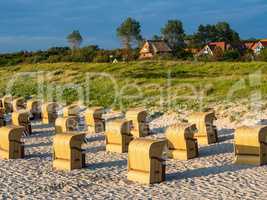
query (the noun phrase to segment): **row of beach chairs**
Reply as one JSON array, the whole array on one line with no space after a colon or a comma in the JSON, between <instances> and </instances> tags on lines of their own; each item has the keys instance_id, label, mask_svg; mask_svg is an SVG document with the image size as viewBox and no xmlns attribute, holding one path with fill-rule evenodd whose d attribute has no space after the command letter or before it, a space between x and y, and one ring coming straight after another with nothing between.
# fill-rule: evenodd
<instances>
[{"instance_id":1,"label":"row of beach chairs","mask_svg":"<svg viewBox=\"0 0 267 200\"><path fill-rule=\"evenodd\" d=\"M127 111L124 118L107 121L104 119L105 109L99 107L87 108L84 113L85 122L88 128L87 132L77 130L78 118L81 110L79 105L75 104L64 107L62 116L57 115L61 105L55 102L43 103L38 100L29 100L26 102L21 98L5 97L0 100L0 122L2 127L0 129L0 156L6 159L15 159L24 157L24 146L21 140L24 134L32 134L31 127L31 120L41 120L45 124L54 124L56 134L53 138L53 168L60 170L67 170L80 169L85 166L85 154L82 146L88 133L105 133L106 147L106 151L118 153L124 153L128 152L128 179L134 181L147 184L158 183L164 181L166 168L165 159L165 155L172 159L183 160L193 159L199 156L199 149L198 145L208 145L218 142L218 136L216 127L214 125L215 115L215 111L192 113L188 118L188 122L176 124L167 128L164 139L152 139L145 137L151 134L149 128L147 119L148 115L146 111L142 109L135 109ZM240 164L250 164L261 165L267 163L267 126L257 126L253 127L240 127L235 132L234 149L235 163ZM7 125L4 119L4 113L12 113L12 123Z\"/></svg>"}]
</instances>

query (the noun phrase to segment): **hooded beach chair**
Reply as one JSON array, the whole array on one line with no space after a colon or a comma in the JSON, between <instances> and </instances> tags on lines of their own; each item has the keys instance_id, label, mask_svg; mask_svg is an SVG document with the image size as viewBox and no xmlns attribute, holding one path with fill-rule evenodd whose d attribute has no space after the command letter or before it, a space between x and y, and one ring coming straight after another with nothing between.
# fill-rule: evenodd
<instances>
[{"instance_id":1,"label":"hooded beach chair","mask_svg":"<svg viewBox=\"0 0 267 200\"><path fill-rule=\"evenodd\" d=\"M168 152L168 156L171 158L181 160L186 160L194 158L198 156L198 146L197 139L194 139L194 134L197 130L195 124L191 125L193 124L181 123L183 124L179 124L169 127L166 132L166 137L169 151Z\"/></svg>"},{"instance_id":2,"label":"hooded beach chair","mask_svg":"<svg viewBox=\"0 0 267 200\"><path fill-rule=\"evenodd\" d=\"M0 127L1 127L6 125L5 116L4 118L5 113L5 109L1 107L0 108Z\"/></svg>"},{"instance_id":3,"label":"hooded beach chair","mask_svg":"<svg viewBox=\"0 0 267 200\"><path fill-rule=\"evenodd\" d=\"M25 103L26 103L24 98L22 97L17 97L19 98L15 98L12 102L12 110L13 112L17 112L18 111L26 108Z\"/></svg>"},{"instance_id":4,"label":"hooded beach chair","mask_svg":"<svg viewBox=\"0 0 267 200\"><path fill-rule=\"evenodd\" d=\"M166 141L162 140L147 139L143 138L139 138L132 141L129 146L128 159L128 173L127 178L132 181L137 182L144 184L148 184L159 183L165 180L165 161L163 158L163 152L166 145Z\"/></svg>"},{"instance_id":5,"label":"hooded beach chair","mask_svg":"<svg viewBox=\"0 0 267 200\"><path fill-rule=\"evenodd\" d=\"M267 126L260 126L250 127L242 126L244 127L237 128L235 132L234 140L235 158L235 163L238 164L243 164L262 165L267 164Z\"/></svg>"},{"instance_id":6,"label":"hooded beach chair","mask_svg":"<svg viewBox=\"0 0 267 200\"><path fill-rule=\"evenodd\" d=\"M132 134L135 138L144 137L148 135L149 135L149 125L147 121L147 115L148 115L146 111L142 109L132 109L128 111L127 111L125 115L125 118L132 121L132 128L131 132Z\"/></svg>"},{"instance_id":7,"label":"hooded beach chair","mask_svg":"<svg viewBox=\"0 0 267 200\"><path fill-rule=\"evenodd\" d=\"M11 113L13 108L12 103L12 99L14 98L10 95L4 95L6 96L2 97L2 105L5 110L6 113Z\"/></svg>"},{"instance_id":8,"label":"hooded beach chair","mask_svg":"<svg viewBox=\"0 0 267 200\"><path fill-rule=\"evenodd\" d=\"M78 116L80 112L80 106L77 104L73 104L68 106L67 106L63 108L63 117L74 116Z\"/></svg>"},{"instance_id":9,"label":"hooded beach chair","mask_svg":"<svg viewBox=\"0 0 267 200\"><path fill-rule=\"evenodd\" d=\"M212 111L208 112L196 112L191 114L188 119L189 123L194 124L196 124L196 126L198 130L194 137L198 140L198 144L206 145L218 142L217 128L213 124L214 120L216 120L215 113Z\"/></svg>"},{"instance_id":10,"label":"hooded beach chair","mask_svg":"<svg viewBox=\"0 0 267 200\"><path fill-rule=\"evenodd\" d=\"M62 134L58 134L54 136L53 141L53 168L59 170L68 170L68 171L76 169L80 169L84 167L85 165L85 155L83 151L82 146L84 140L85 134L73 133L66 133Z\"/></svg>"},{"instance_id":11,"label":"hooded beach chair","mask_svg":"<svg viewBox=\"0 0 267 200\"><path fill-rule=\"evenodd\" d=\"M24 157L24 144L21 139L23 135L24 127L19 126L9 125L10 126L1 127L0 130L0 156L5 159L19 159Z\"/></svg>"},{"instance_id":12,"label":"hooded beach chair","mask_svg":"<svg viewBox=\"0 0 267 200\"><path fill-rule=\"evenodd\" d=\"M89 132L96 133L100 133L105 131L105 121L102 117L105 112L104 108L102 107L93 107L86 109L85 114L85 122L88 128Z\"/></svg>"},{"instance_id":13,"label":"hooded beach chair","mask_svg":"<svg viewBox=\"0 0 267 200\"><path fill-rule=\"evenodd\" d=\"M26 109L31 113L31 118L29 119L34 120L40 120L42 116L41 114L41 110L42 102L39 100L32 99L27 101Z\"/></svg>"},{"instance_id":14,"label":"hooded beach chair","mask_svg":"<svg viewBox=\"0 0 267 200\"><path fill-rule=\"evenodd\" d=\"M56 134L68 132L76 131L78 127L78 118L74 116L70 116L68 117L60 117L56 119L55 124L55 132Z\"/></svg>"},{"instance_id":15,"label":"hooded beach chair","mask_svg":"<svg viewBox=\"0 0 267 200\"><path fill-rule=\"evenodd\" d=\"M58 111L60 107L60 105L58 103L54 102L48 102L50 103L46 103L42 105L42 120L44 124L54 124L56 119L58 116Z\"/></svg>"},{"instance_id":16,"label":"hooded beach chair","mask_svg":"<svg viewBox=\"0 0 267 200\"><path fill-rule=\"evenodd\" d=\"M106 139L106 151L119 153L123 153L128 152L128 147L131 140L132 142L133 137L131 134L131 125L132 127L131 121L126 120L122 120L118 119L118 120L111 121L106 124L106 129L105 133Z\"/></svg>"},{"instance_id":17,"label":"hooded beach chair","mask_svg":"<svg viewBox=\"0 0 267 200\"><path fill-rule=\"evenodd\" d=\"M12 115L12 124L16 126L23 126L25 129L25 131L27 135L31 135L32 133L31 123L29 117L30 119L30 113L26 110L20 110L16 112L13 112Z\"/></svg>"}]
</instances>

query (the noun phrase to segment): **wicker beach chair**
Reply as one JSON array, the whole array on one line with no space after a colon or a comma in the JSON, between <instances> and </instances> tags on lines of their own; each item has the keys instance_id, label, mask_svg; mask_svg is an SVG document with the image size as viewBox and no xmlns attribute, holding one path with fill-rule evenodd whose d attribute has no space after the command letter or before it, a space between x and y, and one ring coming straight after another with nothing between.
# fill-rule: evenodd
<instances>
[{"instance_id":1,"label":"wicker beach chair","mask_svg":"<svg viewBox=\"0 0 267 200\"><path fill-rule=\"evenodd\" d=\"M13 109L12 102L13 97L10 95L4 95L6 96L2 97L2 105L5 110L6 113L10 113L14 110L11 109Z\"/></svg>"},{"instance_id":2,"label":"wicker beach chair","mask_svg":"<svg viewBox=\"0 0 267 200\"><path fill-rule=\"evenodd\" d=\"M12 110L13 112L17 112L18 111L26 108L25 103L26 105L25 99L22 97L17 97L19 98L15 98L12 102Z\"/></svg>"},{"instance_id":3,"label":"wicker beach chair","mask_svg":"<svg viewBox=\"0 0 267 200\"><path fill-rule=\"evenodd\" d=\"M80 169L84 167L85 165L85 155L82 149L82 145L84 140L85 134L73 133L65 133L63 134L57 134L53 139L53 168L59 170L68 170L68 171L76 169Z\"/></svg>"},{"instance_id":4,"label":"wicker beach chair","mask_svg":"<svg viewBox=\"0 0 267 200\"><path fill-rule=\"evenodd\" d=\"M131 132L132 134L135 138L144 137L148 135L149 135L149 125L147 122L147 115L148 115L146 111L142 109L132 109L128 111L127 111L125 115L125 118L132 121L132 128Z\"/></svg>"},{"instance_id":5,"label":"wicker beach chair","mask_svg":"<svg viewBox=\"0 0 267 200\"><path fill-rule=\"evenodd\" d=\"M105 133L106 139L106 151L119 153L123 153L128 152L128 148L130 141L132 141L133 138L131 134L131 121L125 120L119 120L121 119L117 120L111 121L106 124L106 129Z\"/></svg>"},{"instance_id":6,"label":"wicker beach chair","mask_svg":"<svg viewBox=\"0 0 267 200\"><path fill-rule=\"evenodd\" d=\"M88 128L89 132L96 133L100 133L105 131L105 121L102 117L105 112L104 108L102 107L93 107L86 109L85 114L85 122Z\"/></svg>"},{"instance_id":7,"label":"wicker beach chair","mask_svg":"<svg viewBox=\"0 0 267 200\"><path fill-rule=\"evenodd\" d=\"M267 164L267 126L260 126L250 127L242 126L244 127L237 128L235 132L234 146L235 152L235 163L238 164L243 164L262 165Z\"/></svg>"},{"instance_id":8,"label":"wicker beach chair","mask_svg":"<svg viewBox=\"0 0 267 200\"><path fill-rule=\"evenodd\" d=\"M50 103L46 103L42 105L42 120L44 124L54 124L56 119L58 116L58 112L60 105L58 103L54 102L48 102Z\"/></svg>"},{"instance_id":9,"label":"wicker beach chair","mask_svg":"<svg viewBox=\"0 0 267 200\"><path fill-rule=\"evenodd\" d=\"M165 161L163 158L163 151L166 145L166 141L162 140L158 140L139 138L132 141L129 146L128 159L128 174L127 179L133 181L138 182L144 184L148 184L159 183L165 180Z\"/></svg>"},{"instance_id":10,"label":"wicker beach chair","mask_svg":"<svg viewBox=\"0 0 267 200\"><path fill-rule=\"evenodd\" d=\"M21 140L22 134L23 136L24 127L11 125L11 126L0 127L0 156L5 159L19 159L24 157L24 144Z\"/></svg>"},{"instance_id":11,"label":"wicker beach chair","mask_svg":"<svg viewBox=\"0 0 267 200\"><path fill-rule=\"evenodd\" d=\"M39 100L32 99L27 101L26 109L31 113L31 118L29 119L34 120L40 120L42 117L41 112L42 114L41 110L42 102Z\"/></svg>"},{"instance_id":12,"label":"wicker beach chair","mask_svg":"<svg viewBox=\"0 0 267 200\"><path fill-rule=\"evenodd\" d=\"M26 110L20 110L16 112L13 112L12 115L12 124L16 126L23 126L25 128L25 132L27 135L31 135L32 133L31 123L29 117L30 119L30 113Z\"/></svg>"},{"instance_id":13,"label":"wicker beach chair","mask_svg":"<svg viewBox=\"0 0 267 200\"><path fill-rule=\"evenodd\" d=\"M196 126L198 130L194 137L198 140L198 144L206 145L218 142L217 128L213 124L214 120L216 120L215 113L212 111L208 112L196 112L191 114L188 119L189 123L194 124L196 124Z\"/></svg>"},{"instance_id":14,"label":"wicker beach chair","mask_svg":"<svg viewBox=\"0 0 267 200\"><path fill-rule=\"evenodd\" d=\"M74 116L70 116L68 117L60 117L56 119L55 124L55 133L58 134L68 132L76 131L78 127L78 118Z\"/></svg>"},{"instance_id":15,"label":"wicker beach chair","mask_svg":"<svg viewBox=\"0 0 267 200\"><path fill-rule=\"evenodd\" d=\"M5 109L1 107L0 108L0 127L1 127L6 125L5 116L4 118L5 113Z\"/></svg>"},{"instance_id":16,"label":"wicker beach chair","mask_svg":"<svg viewBox=\"0 0 267 200\"><path fill-rule=\"evenodd\" d=\"M195 124L191 125L193 124L181 123L183 124L179 124L169 127L166 132L166 137L169 151L168 152L168 157L175 159L182 160L186 160L194 158L198 156L198 146L197 139L194 139L194 134L197 130Z\"/></svg>"},{"instance_id":17,"label":"wicker beach chair","mask_svg":"<svg viewBox=\"0 0 267 200\"><path fill-rule=\"evenodd\" d=\"M80 106L77 104L73 104L68 106L67 106L63 108L63 117L74 116L78 116L80 111Z\"/></svg>"}]
</instances>

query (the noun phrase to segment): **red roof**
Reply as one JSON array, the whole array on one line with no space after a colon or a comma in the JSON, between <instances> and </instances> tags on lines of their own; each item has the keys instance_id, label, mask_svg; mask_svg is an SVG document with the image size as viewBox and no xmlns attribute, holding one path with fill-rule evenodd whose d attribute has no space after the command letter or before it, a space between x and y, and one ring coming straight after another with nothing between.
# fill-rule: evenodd
<instances>
[{"instance_id":1,"label":"red roof","mask_svg":"<svg viewBox=\"0 0 267 200\"><path fill-rule=\"evenodd\" d=\"M208 46L212 49L214 49L214 47L219 47L224 51L228 49L229 45L228 46L226 42L211 42L207 44L209 45Z\"/></svg>"},{"instance_id":2,"label":"red roof","mask_svg":"<svg viewBox=\"0 0 267 200\"><path fill-rule=\"evenodd\" d=\"M257 44L257 42L248 42L244 43L244 44L247 49L253 49L251 50L255 49L255 48Z\"/></svg>"},{"instance_id":3,"label":"red roof","mask_svg":"<svg viewBox=\"0 0 267 200\"><path fill-rule=\"evenodd\" d=\"M267 47L267 41L263 40L265 41L260 41L263 46L266 47Z\"/></svg>"}]
</instances>

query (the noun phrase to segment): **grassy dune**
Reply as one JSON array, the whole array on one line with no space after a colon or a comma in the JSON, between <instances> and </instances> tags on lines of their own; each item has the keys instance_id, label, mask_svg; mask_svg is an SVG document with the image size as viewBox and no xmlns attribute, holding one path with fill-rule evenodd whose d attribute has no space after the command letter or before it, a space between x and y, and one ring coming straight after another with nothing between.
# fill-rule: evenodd
<instances>
[{"instance_id":1,"label":"grassy dune","mask_svg":"<svg viewBox=\"0 0 267 200\"><path fill-rule=\"evenodd\" d=\"M129 107L138 106L160 107L163 109L171 109L179 107L198 108L200 104L205 105L210 102L216 102L233 101L250 98L254 93L259 94L259 91L264 99L267 95L267 63L261 62L241 63L219 62L204 63L196 62L154 61L145 61L141 62L137 62L113 64L64 63L50 64L22 65L0 68L1 75L0 84L0 91L1 95L6 93L7 82L14 81L11 94L26 97L38 93L38 87L36 74L26 75L25 72L43 72L44 76L39 75L45 83L44 91L52 90L53 96L62 96L61 101L68 103L78 100L78 93L76 88L67 88L66 84L75 84L83 89L91 100L85 104L107 106L121 109ZM54 86L59 87L65 85L65 89L60 88L56 89ZM101 75L95 73L105 73L105 76Z\"/></svg>"}]
</instances>

